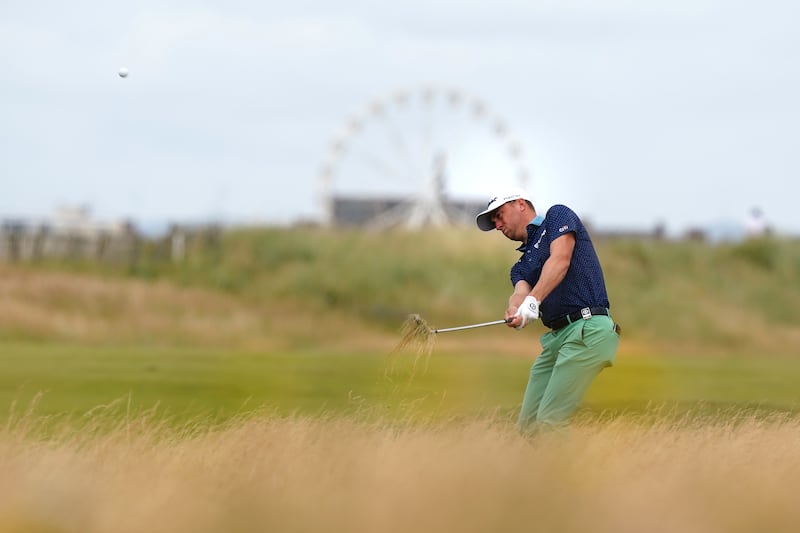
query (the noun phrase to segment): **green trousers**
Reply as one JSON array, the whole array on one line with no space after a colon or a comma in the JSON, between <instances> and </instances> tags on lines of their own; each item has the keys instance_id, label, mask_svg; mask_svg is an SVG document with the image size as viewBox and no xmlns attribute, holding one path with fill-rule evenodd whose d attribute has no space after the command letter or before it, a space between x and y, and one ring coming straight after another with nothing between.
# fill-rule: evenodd
<instances>
[{"instance_id":1,"label":"green trousers","mask_svg":"<svg viewBox=\"0 0 800 533\"><path fill-rule=\"evenodd\" d=\"M533 364L523 400L518 425L522 433L533 433L541 426L563 426L578 407L585 393L594 379L603 368L613 365L619 341L619 337L612 318L602 315L597 315L586 320L580 319L557 331L550 331L541 336L542 351Z\"/></svg>"}]
</instances>

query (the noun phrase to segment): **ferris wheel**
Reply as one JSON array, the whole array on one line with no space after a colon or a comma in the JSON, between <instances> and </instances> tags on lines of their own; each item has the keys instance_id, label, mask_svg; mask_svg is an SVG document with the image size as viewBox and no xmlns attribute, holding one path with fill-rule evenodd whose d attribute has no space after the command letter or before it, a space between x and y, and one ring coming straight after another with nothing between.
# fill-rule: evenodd
<instances>
[{"instance_id":1,"label":"ferris wheel","mask_svg":"<svg viewBox=\"0 0 800 533\"><path fill-rule=\"evenodd\" d=\"M484 101L459 89L426 86L414 89L401 89L374 99L348 117L332 139L318 178L319 196L324 224L331 225L356 221L378 229L399 226L415 228L431 225L448 225L476 215L469 209L486 200L490 188L498 184L512 184L527 188L528 176L521 143L512 136L506 122L494 113Z\"/></svg>"}]
</instances>

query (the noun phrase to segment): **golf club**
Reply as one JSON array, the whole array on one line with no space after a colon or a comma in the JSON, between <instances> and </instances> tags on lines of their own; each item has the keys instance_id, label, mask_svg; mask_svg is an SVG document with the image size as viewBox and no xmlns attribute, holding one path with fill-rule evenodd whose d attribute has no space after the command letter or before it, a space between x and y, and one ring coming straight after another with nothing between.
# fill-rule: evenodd
<instances>
[{"instance_id":1,"label":"golf club","mask_svg":"<svg viewBox=\"0 0 800 533\"><path fill-rule=\"evenodd\" d=\"M453 327L436 329L433 330L433 333L437 333L469 329L502 324L507 324L510 320L503 319L489 322Z\"/></svg>"},{"instance_id":2,"label":"golf club","mask_svg":"<svg viewBox=\"0 0 800 533\"><path fill-rule=\"evenodd\" d=\"M412 314L408 316L401 329L402 337L392 353L399 353L408 346L413 347L418 355L423 355L428 356L432 351L437 333L449 332L502 324L507 324L510 320L500 320L454 327L435 329L431 328L423 318L417 314Z\"/></svg>"}]
</instances>

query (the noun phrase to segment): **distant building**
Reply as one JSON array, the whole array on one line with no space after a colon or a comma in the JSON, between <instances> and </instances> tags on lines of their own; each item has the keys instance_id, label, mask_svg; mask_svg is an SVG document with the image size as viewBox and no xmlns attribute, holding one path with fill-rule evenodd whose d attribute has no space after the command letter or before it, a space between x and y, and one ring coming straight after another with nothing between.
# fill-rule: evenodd
<instances>
[{"instance_id":1,"label":"distant building","mask_svg":"<svg viewBox=\"0 0 800 533\"><path fill-rule=\"evenodd\" d=\"M409 201L407 199L386 197L374 198L333 197L332 202L332 221L334 226L373 226L377 229L399 226L424 227L428 225L461 225L474 224L476 215L485 208L485 202L464 200L464 201L445 199L429 206Z\"/></svg>"}]
</instances>

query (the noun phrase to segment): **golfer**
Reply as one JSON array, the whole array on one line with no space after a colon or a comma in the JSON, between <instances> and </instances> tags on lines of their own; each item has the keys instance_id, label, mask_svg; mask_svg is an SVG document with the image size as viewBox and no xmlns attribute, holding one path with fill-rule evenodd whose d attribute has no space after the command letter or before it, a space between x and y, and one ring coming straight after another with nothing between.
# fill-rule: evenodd
<instances>
[{"instance_id":1,"label":"golfer","mask_svg":"<svg viewBox=\"0 0 800 533\"><path fill-rule=\"evenodd\" d=\"M619 329L610 316L610 307L601 266L588 231L574 211L563 205L554 205L543 216L538 216L530 197L521 189L511 188L491 197L486 210L477 215L477 226L484 231L495 229L502 232L508 239L523 243L518 249L523 255L511 268L510 275L513 288L505 315L509 327L520 329L540 318L549 331L540 336L542 350L532 366L519 417L519 428L522 433L531 433L542 427L564 426L578 407L589 386L602 369L613 364L619 341Z\"/></svg>"}]
</instances>

